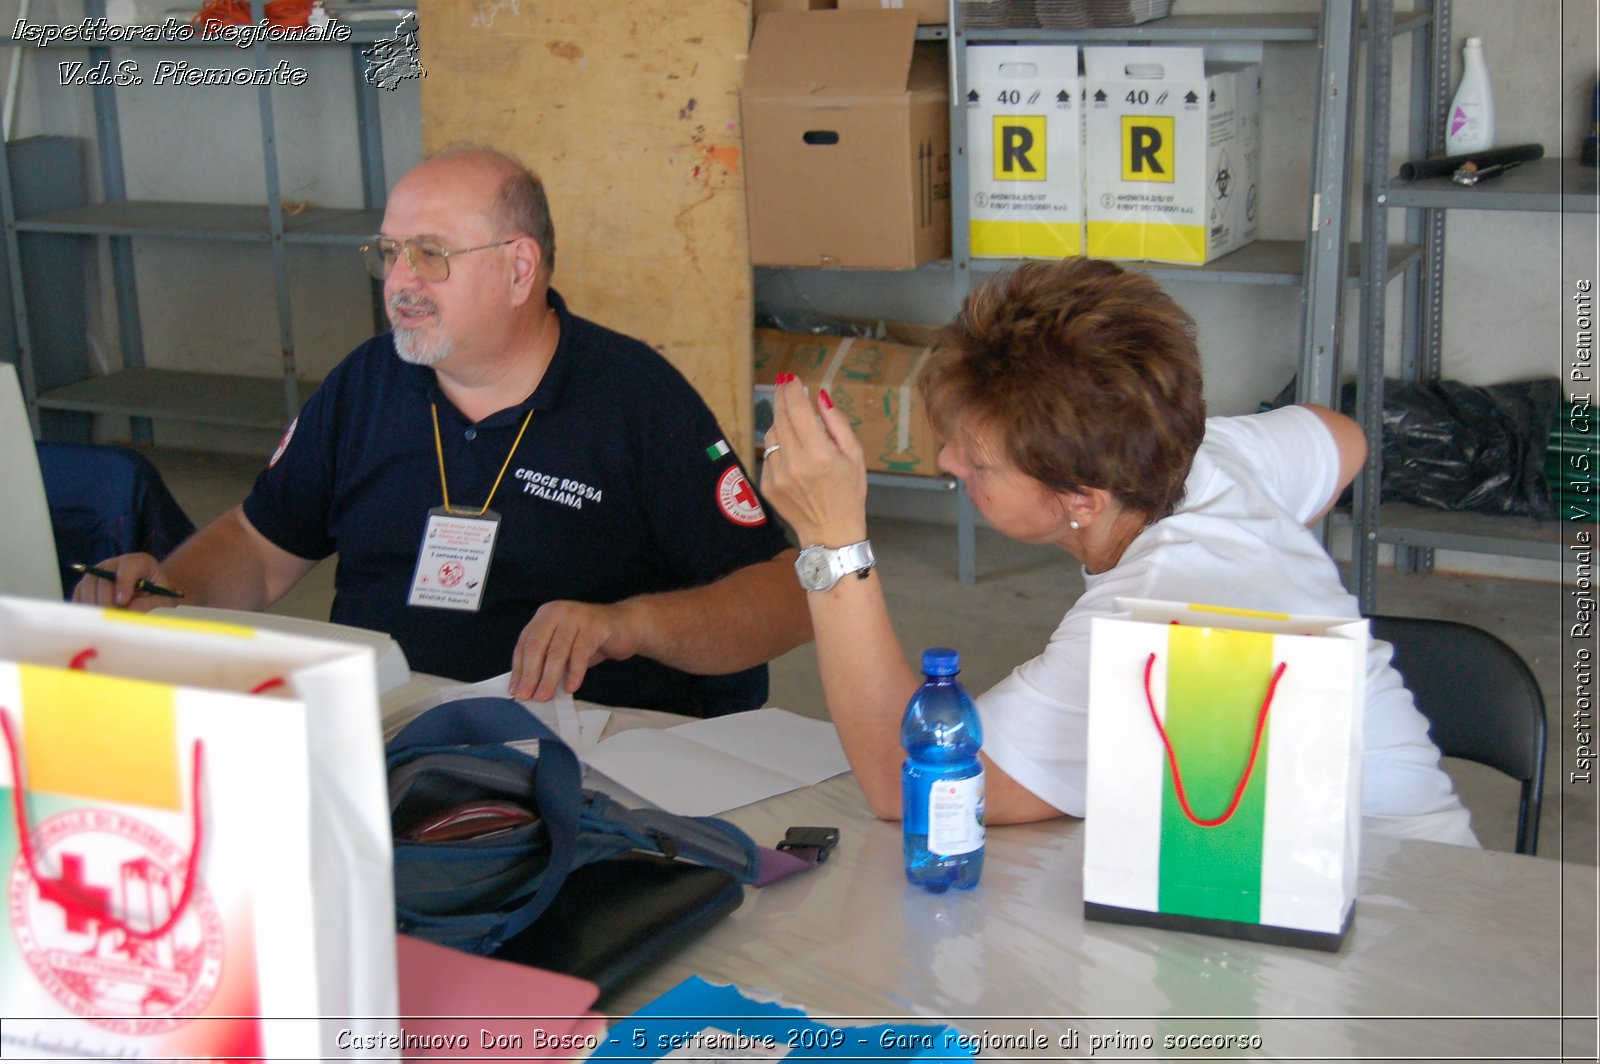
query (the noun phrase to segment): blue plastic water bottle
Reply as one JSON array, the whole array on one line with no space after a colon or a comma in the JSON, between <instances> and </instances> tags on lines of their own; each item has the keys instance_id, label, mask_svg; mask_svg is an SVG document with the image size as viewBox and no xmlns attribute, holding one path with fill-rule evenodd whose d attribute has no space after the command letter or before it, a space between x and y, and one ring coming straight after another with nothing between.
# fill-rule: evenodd
<instances>
[{"instance_id":1,"label":"blue plastic water bottle","mask_svg":"<svg viewBox=\"0 0 1600 1064\"><path fill-rule=\"evenodd\" d=\"M909 702L901 730L901 743L907 755L902 769L904 858L907 881L937 894L953 886L969 890L979 883L984 857L984 772L979 754L983 736L976 706L958 680L959 654L952 648L930 648L921 657L926 680Z\"/></svg>"}]
</instances>

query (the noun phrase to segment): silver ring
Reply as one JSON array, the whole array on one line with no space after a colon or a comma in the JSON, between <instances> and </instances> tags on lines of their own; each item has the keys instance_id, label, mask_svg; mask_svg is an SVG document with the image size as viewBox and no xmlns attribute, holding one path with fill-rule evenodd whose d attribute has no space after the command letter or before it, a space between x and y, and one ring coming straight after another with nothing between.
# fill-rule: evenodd
<instances>
[{"instance_id":1,"label":"silver ring","mask_svg":"<svg viewBox=\"0 0 1600 1064\"><path fill-rule=\"evenodd\" d=\"M781 444L774 443L768 446L764 449L762 457L765 459L770 458L773 454L781 449Z\"/></svg>"}]
</instances>

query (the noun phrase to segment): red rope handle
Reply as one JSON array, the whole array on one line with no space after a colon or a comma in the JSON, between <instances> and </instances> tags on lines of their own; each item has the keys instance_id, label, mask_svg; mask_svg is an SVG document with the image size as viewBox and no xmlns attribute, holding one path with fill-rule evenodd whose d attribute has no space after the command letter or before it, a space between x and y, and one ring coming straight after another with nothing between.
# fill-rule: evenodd
<instances>
[{"instance_id":1,"label":"red rope handle","mask_svg":"<svg viewBox=\"0 0 1600 1064\"><path fill-rule=\"evenodd\" d=\"M120 930L131 939L141 941L160 939L169 933L189 906L196 886L203 838L200 784L203 764L203 743L197 739L193 745L192 788L192 842L181 894L168 917L159 927L143 931L135 929L105 909L105 903L100 903L58 879L46 879L38 867L26 810L20 748L9 713L0 708L0 724L7 746L13 782L12 791L14 816L21 854L29 873L38 885L42 896L60 906L71 916L95 920Z\"/></svg>"},{"instance_id":2,"label":"red rope handle","mask_svg":"<svg viewBox=\"0 0 1600 1064\"><path fill-rule=\"evenodd\" d=\"M97 648L90 647L80 652L71 659L68 666L70 670L86 671L88 662L98 655ZM268 679L257 684L247 692L252 695L264 693L288 685L282 676L276 676Z\"/></svg>"},{"instance_id":3,"label":"red rope handle","mask_svg":"<svg viewBox=\"0 0 1600 1064\"><path fill-rule=\"evenodd\" d=\"M1219 826L1227 822L1237 810L1256 764L1268 714L1278 683L1286 669L1286 663L1279 663L1274 672L1259 712L1248 762L1227 808L1220 816L1210 819L1197 817L1188 801L1175 751L1155 708L1151 687L1151 677L1157 654L1151 653L1147 659L1144 671L1144 689L1150 714L1164 747L1171 770L1177 799L1185 816L1198 826L1206 828Z\"/></svg>"}]
</instances>

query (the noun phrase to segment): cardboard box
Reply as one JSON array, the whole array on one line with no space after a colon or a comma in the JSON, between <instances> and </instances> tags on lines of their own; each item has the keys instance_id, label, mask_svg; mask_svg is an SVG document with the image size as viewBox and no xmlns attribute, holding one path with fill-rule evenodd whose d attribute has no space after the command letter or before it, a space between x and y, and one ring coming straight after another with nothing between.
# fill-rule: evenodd
<instances>
[{"instance_id":1,"label":"cardboard box","mask_svg":"<svg viewBox=\"0 0 1600 1064\"><path fill-rule=\"evenodd\" d=\"M970 254L975 257L1060 259L1083 253L1083 85L1078 73L1078 50L1074 45L1044 44L975 43L967 48L968 91L966 96Z\"/></svg>"},{"instance_id":2,"label":"cardboard box","mask_svg":"<svg viewBox=\"0 0 1600 1064\"><path fill-rule=\"evenodd\" d=\"M931 349L872 340L758 329L754 331L755 428L756 447L764 446L765 431L771 426L774 383L779 372L795 373L810 389L812 396L825 387L837 408L850 418L870 470L937 476L936 457L940 446L928 421L915 386L916 376Z\"/></svg>"},{"instance_id":3,"label":"cardboard box","mask_svg":"<svg viewBox=\"0 0 1600 1064\"><path fill-rule=\"evenodd\" d=\"M947 0L837 0L838 10L856 11L863 10L903 9L911 11L917 15L919 24L928 25L947 24L949 12Z\"/></svg>"},{"instance_id":4,"label":"cardboard box","mask_svg":"<svg viewBox=\"0 0 1600 1064\"><path fill-rule=\"evenodd\" d=\"M1258 64L1206 63L1201 48L1085 48L1086 134L1086 254L1095 257L1186 263L1205 263L1254 240L1257 227L1256 195L1259 178L1260 68Z\"/></svg>"},{"instance_id":5,"label":"cardboard box","mask_svg":"<svg viewBox=\"0 0 1600 1064\"><path fill-rule=\"evenodd\" d=\"M945 64L938 50L916 45L916 17L908 11L820 11L763 15L756 26L742 96L751 261L756 265L904 269L950 255L950 156Z\"/></svg>"},{"instance_id":6,"label":"cardboard box","mask_svg":"<svg viewBox=\"0 0 1600 1064\"><path fill-rule=\"evenodd\" d=\"M763 15L774 12L788 12L835 9L837 0L753 0L752 9L752 20L757 20Z\"/></svg>"}]
</instances>

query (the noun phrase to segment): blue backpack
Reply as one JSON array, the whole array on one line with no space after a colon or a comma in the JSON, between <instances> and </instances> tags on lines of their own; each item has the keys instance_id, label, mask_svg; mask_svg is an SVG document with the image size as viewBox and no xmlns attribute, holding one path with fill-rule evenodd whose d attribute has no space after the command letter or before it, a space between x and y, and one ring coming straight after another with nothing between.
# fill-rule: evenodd
<instances>
[{"instance_id":1,"label":"blue backpack","mask_svg":"<svg viewBox=\"0 0 1600 1064\"><path fill-rule=\"evenodd\" d=\"M445 703L426 712L402 729L387 745L398 927L401 932L486 956L532 924L551 903L572 869L629 851L644 851L727 870L745 884L773 879L768 858L789 856L760 848L740 828L717 818L680 816L652 809L629 809L602 792L582 788L582 769L574 752L521 704L505 698L476 698ZM535 752L507 744L537 739Z\"/></svg>"}]
</instances>

